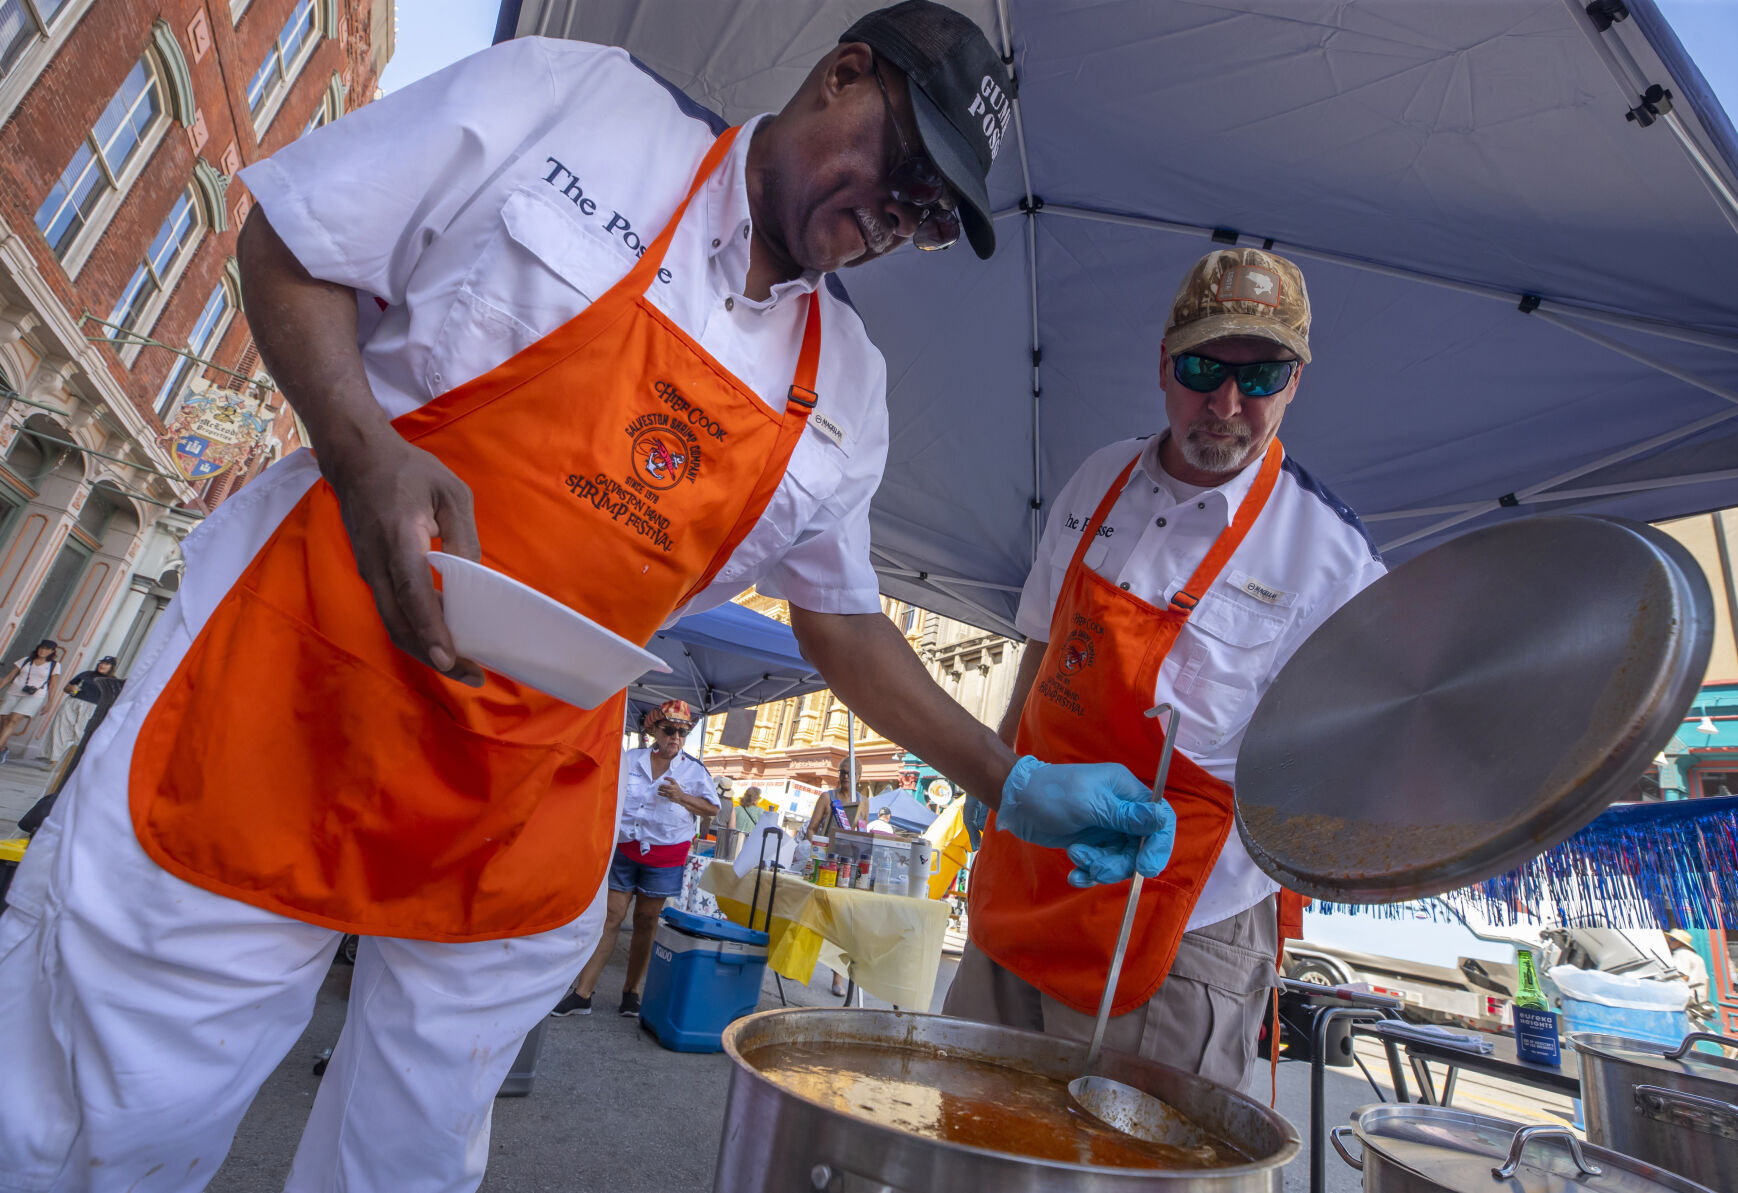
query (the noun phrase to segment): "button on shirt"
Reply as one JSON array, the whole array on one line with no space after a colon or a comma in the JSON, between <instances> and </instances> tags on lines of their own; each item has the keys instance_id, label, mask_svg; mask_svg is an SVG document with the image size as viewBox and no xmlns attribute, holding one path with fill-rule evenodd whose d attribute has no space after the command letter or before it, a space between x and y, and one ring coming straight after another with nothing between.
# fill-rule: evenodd
<instances>
[{"instance_id":1,"label":"button on shirt","mask_svg":"<svg viewBox=\"0 0 1738 1193\"><path fill-rule=\"evenodd\" d=\"M1179 713L1177 748L1215 777L1231 784L1243 733L1260 697L1292 654L1329 615L1386 571L1353 512L1288 456L1267 505L1244 541L1195 609L1160 670L1153 701L1174 703ZM1139 452L1139 462L1084 556L1084 565L1151 604L1163 607L1188 580L1217 537L1230 523L1257 476L1259 459L1221 486L1201 490L1170 477L1158 464L1159 437L1115 443L1090 456L1056 498L1017 612L1016 627L1031 639L1048 642L1055 603L1080 533L1121 469ZM1252 907L1279 888L1252 863L1236 831L1231 832L1187 925L1200 928Z\"/></svg>"},{"instance_id":2,"label":"button on shirt","mask_svg":"<svg viewBox=\"0 0 1738 1193\"><path fill-rule=\"evenodd\" d=\"M572 318L624 276L674 213L715 133L705 114L618 49L562 40L523 37L492 47L318 130L240 173L275 230L311 275L358 290L360 348L373 394L394 418L491 369ZM744 172L755 120L692 202L648 295L652 302L773 409L782 412L796 365L810 292L823 303L818 409L836 436L812 418L764 515L707 589L674 616L714 606L751 585L817 613L879 612L878 584L868 557L868 512L886 454L885 364L835 283L814 273L777 285L763 302L744 296L752 227ZM195 626L318 474L309 453L298 451L226 502L187 543L189 580L215 592L190 595ZM526 466L559 469L559 461L531 461Z\"/></svg>"},{"instance_id":3,"label":"button on shirt","mask_svg":"<svg viewBox=\"0 0 1738 1193\"><path fill-rule=\"evenodd\" d=\"M620 774L620 813L617 842L637 842L644 847L691 842L698 828L698 818L684 807L657 794L658 787L667 779L673 779L690 796L707 800L716 810L719 806L715 783L710 774L698 760L684 751L676 757L662 776L654 779L651 772L651 749L638 749L624 752Z\"/></svg>"}]
</instances>

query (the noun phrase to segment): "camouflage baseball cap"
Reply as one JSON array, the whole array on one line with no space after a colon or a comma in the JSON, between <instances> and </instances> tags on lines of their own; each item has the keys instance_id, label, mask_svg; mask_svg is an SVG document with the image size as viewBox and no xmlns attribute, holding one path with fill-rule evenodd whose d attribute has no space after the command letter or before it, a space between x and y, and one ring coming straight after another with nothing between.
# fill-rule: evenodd
<instances>
[{"instance_id":1,"label":"camouflage baseball cap","mask_svg":"<svg viewBox=\"0 0 1738 1193\"><path fill-rule=\"evenodd\" d=\"M1209 252L1190 269L1175 295L1165 329L1165 346L1173 356L1217 339L1243 335L1268 339L1292 351L1303 363L1311 360L1308 338L1311 319L1309 300L1302 273L1295 263L1278 255L1253 248L1233 248Z\"/></svg>"}]
</instances>

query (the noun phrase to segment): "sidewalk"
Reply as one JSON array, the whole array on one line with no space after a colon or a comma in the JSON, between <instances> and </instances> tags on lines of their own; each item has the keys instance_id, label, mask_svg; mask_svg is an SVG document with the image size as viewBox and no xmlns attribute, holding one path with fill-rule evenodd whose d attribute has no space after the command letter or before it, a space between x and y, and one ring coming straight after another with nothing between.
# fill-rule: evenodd
<instances>
[{"instance_id":1,"label":"sidewalk","mask_svg":"<svg viewBox=\"0 0 1738 1193\"><path fill-rule=\"evenodd\" d=\"M45 760L38 757L20 758L15 755L12 760L0 767L0 839L18 836L17 822L45 792L53 775L53 770Z\"/></svg>"}]
</instances>

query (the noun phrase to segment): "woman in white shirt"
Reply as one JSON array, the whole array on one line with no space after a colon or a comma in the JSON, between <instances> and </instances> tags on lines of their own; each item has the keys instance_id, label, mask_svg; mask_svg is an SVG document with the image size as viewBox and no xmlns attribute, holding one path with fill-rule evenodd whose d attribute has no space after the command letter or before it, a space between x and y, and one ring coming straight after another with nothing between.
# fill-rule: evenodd
<instances>
[{"instance_id":1,"label":"woman in white shirt","mask_svg":"<svg viewBox=\"0 0 1738 1193\"><path fill-rule=\"evenodd\" d=\"M632 937L620 1012L625 1017L639 1014L641 988L649 965L653 940L665 901L680 893L684 867L701 815L710 816L720 808L714 780L701 763L681 748L695 721L691 708L684 701L672 700L647 713L643 724L652 741L651 748L626 751L620 773L620 804L616 846L608 874L606 922L598 945L569 992L551 1012L555 1017L590 1013L592 994L614 951L620 929L632 909Z\"/></svg>"},{"instance_id":2,"label":"woman in white shirt","mask_svg":"<svg viewBox=\"0 0 1738 1193\"><path fill-rule=\"evenodd\" d=\"M60 648L56 642L45 639L27 656L14 663L0 680L0 730L0 764L9 759L8 741L41 709L58 664Z\"/></svg>"}]
</instances>

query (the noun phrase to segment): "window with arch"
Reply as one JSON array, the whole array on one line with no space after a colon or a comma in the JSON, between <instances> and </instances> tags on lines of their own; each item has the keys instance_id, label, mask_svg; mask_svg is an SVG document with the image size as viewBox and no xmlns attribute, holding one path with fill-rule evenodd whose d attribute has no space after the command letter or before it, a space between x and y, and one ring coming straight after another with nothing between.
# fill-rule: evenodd
<instances>
[{"instance_id":1,"label":"window with arch","mask_svg":"<svg viewBox=\"0 0 1738 1193\"><path fill-rule=\"evenodd\" d=\"M191 356L208 360L217 347L236 308L225 283L220 280L212 291L188 337L186 350ZM188 356L178 356L156 397L155 410L165 421L178 403L186 384L197 374L198 362Z\"/></svg>"},{"instance_id":2,"label":"window with arch","mask_svg":"<svg viewBox=\"0 0 1738 1193\"><path fill-rule=\"evenodd\" d=\"M136 63L78 147L36 213L35 222L57 257L72 271L74 254L87 251L95 236L83 235L106 222L100 213L106 201L125 193L148 155L146 151L166 122L162 86L152 55L148 53Z\"/></svg>"},{"instance_id":3,"label":"window with arch","mask_svg":"<svg viewBox=\"0 0 1738 1193\"><path fill-rule=\"evenodd\" d=\"M191 186L179 196L148 246L144 257L127 282L107 320L113 326L105 330L112 339L122 330L139 334L148 332L181 271L192 256L201 231L200 207Z\"/></svg>"},{"instance_id":4,"label":"window with arch","mask_svg":"<svg viewBox=\"0 0 1738 1193\"><path fill-rule=\"evenodd\" d=\"M274 41L266 49L263 60L248 83L246 95L256 134L262 134L270 124L291 84L310 58L322 34L314 0L299 0Z\"/></svg>"}]
</instances>

